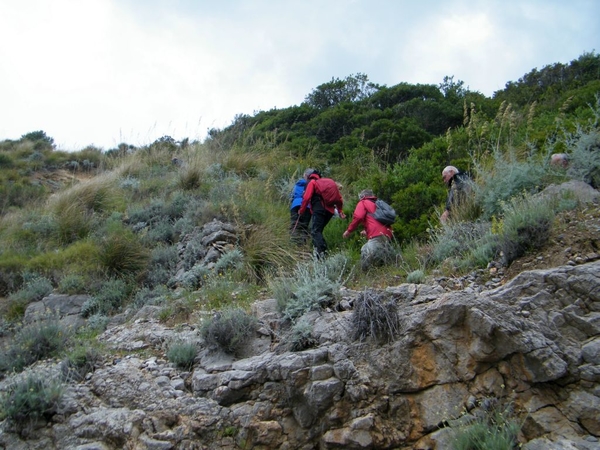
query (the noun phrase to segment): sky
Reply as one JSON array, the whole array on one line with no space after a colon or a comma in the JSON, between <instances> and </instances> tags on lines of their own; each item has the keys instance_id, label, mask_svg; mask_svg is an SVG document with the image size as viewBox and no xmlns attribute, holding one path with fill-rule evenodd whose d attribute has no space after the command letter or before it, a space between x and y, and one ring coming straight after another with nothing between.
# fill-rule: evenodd
<instances>
[{"instance_id":1,"label":"sky","mask_svg":"<svg viewBox=\"0 0 600 450\"><path fill-rule=\"evenodd\" d=\"M106 151L123 143L142 147L165 135L176 139L205 140L208 129L227 127L236 116L300 105L315 88L334 79L362 73L374 84L390 87L402 83L439 85L447 75L463 81L469 89L489 96L534 69L557 63L568 63L587 52L600 52L600 2L593 0L153 0L0 0L0 140L17 139L29 132L41 130L54 139L57 150L77 151L91 145Z\"/></svg>"}]
</instances>

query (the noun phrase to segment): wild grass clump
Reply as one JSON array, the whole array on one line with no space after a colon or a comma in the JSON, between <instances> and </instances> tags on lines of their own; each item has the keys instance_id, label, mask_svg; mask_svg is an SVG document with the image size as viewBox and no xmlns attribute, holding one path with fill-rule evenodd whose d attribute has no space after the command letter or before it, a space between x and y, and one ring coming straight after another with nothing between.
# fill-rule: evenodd
<instances>
[{"instance_id":1,"label":"wild grass clump","mask_svg":"<svg viewBox=\"0 0 600 450\"><path fill-rule=\"evenodd\" d=\"M324 259L314 259L308 262L298 263L290 276L281 276L270 281L270 287L277 301L278 308L286 320L294 321L309 311L323 307L332 303L338 298L340 289L344 281L344 277L350 274L348 267L349 259L343 254L339 253Z\"/></svg>"},{"instance_id":2,"label":"wild grass clump","mask_svg":"<svg viewBox=\"0 0 600 450\"><path fill-rule=\"evenodd\" d=\"M485 402L476 414L461 418L449 424L453 433L452 444L452 450L512 450L518 446L518 436L521 426L511 406L502 406L498 400Z\"/></svg>"},{"instance_id":3,"label":"wild grass clump","mask_svg":"<svg viewBox=\"0 0 600 450\"><path fill-rule=\"evenodd\" d=\"M48 420L57 412L65 389L64 385L59 381L48 378L42 375L30 374L22 380L14 383L4 392L0 398L0 416L4 419L9 419L19 427L36 420L41 419Z\"/></svg>"},{"instance_id":4,"label":"wild grass clump","mask_svg":"<svg viewBox=\"0 0 600 450\"><path fill-rule=\"evenodd\" d=\"M250 281L262 283L270 274L275 273L282 267L288 267L292 265L296 262L296 258L289 235L287 224L287 218L274 221L272 218L261 225L254 225L246 228L244 233L240 241L240 248L243 253L247 276Z\"/></svg>"},{"instance_id":5,"label":"wild grass clump","mask_svg":"<svg viewBox=\"0 0 600 450\"><path fill-rule=\"evenodd\" d=\"M101 266L110 276L121 276L136 275L146 268L149 259L149 255L147 249L142 244L135 234L128 230L121 227L111 231L101 239L98 257Z\"/></svg>"},{"instance_id":6,"label":"wild grass clump","mask_svg":"<svg viewBox=\"0 0 600 450\"><path fill-rule=\"evenodd\" d=\"M376 342L383 343L388 343L394 340L399 333L400 329L400 324L397 305L393 299L389 299L385 294L371 290L364 290L355 301L352 319L352 331L353 339L362 341L371 336Z\"/></svg>"},{"instance_id":7,"label":"wild grass clump","mask_svg":"<svg viewBox=\"0 0 600 450\"><path fill-rule=\"evenodd\" d=\"M503 254L503 263L508 266L516 259L530 251L541 248L549 239L551 230L555 215L555 200L541 197L532 197L527 195L520 198L515 198L505 206L500 248Z\"/></svg>"},{"instance_id":8,"label":"wild grass clump","mask_svg":"<svg viewBox=\"0 0 600 450\"><path fill-rule=\"evenodd\" d=\"M49 200L48 207L57 225L56 237L60 243L69 243L87 236L98 224L99 217L106 216L114 211L124 209L124 201L113 175L95 177L89 181L77 184L68 189L61 191Z\"/></svg>"},{"instance_id":9,"label":"wild grass clump","mask_svg":"<svg viewBox=\"0 0 600 450\"><path fill-rule=\"evenodd\" d=\"M66 381L80 381L84 380L87 374L94 371L102 359L102 355L99 349L90 345L80 344L69 351L62 363L61 368L63 376Z\"/></svg>"},{"instance_id":10,"label":"wild grass clump","mask_svg":"<svg viewBox=\"0 0 600 450\"><path fill-rule=\"evenodd\" d=\"M52 319L37 321L20 329L11 340L9 346L0 353L0 372L21 371L26 367L42 359L57 355L65 346L69 337L67 330L57 321Z\"/></svg>"},{"instance_id":11,"label":"wild grass clump","mask_svg":"<svg viewBox=\"0 0 600 450\"><path fill-rule=\"evenodd\" d=\"M201 335L209 346L217 347L227 353L234 354L240 351L246 343L253 335L257 328L257 323L256 318L248 314L242 309L237 308L235 309L228 309L218 312L211 318L203 322L200 327Z\"/></svg>"},{"instance_id":12,"label":"wild grass clump","mask_svg":"<svg viewBox=\"0 0 600 450\"><path fill-rule=\"evenodd\" d=\"M189 370L193 367L194 361L197 355L198 351L196 344L189 342L183 342L178 341L170 343L166 355L167 359L177 367L184 370Z\"/></svg>"}]
</instances>

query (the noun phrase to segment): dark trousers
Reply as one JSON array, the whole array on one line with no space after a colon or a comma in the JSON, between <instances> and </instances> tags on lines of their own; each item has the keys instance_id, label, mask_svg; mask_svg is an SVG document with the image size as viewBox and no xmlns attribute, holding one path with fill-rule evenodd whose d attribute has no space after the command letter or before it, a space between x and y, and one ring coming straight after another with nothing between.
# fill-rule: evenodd
<instances>
[{"instance_id":1,"label":"dark trousers","mask_svg":"<svg viewBox=\"0 0 600 450\"><path fill-rule=\"evenodd\" d=\"M303 244L308 238L310 234L309 229L311 218L311 214L309 209L306 209L304 213L301 215L298 214L300 207L298 206L290 209L290 230L293 240L299 244Z\"/></svg>"},{"instance_id":2,"label":"dark trousers","mask_svg":"<svg viewBox=\"0 0 600 450\"><path fill-rule=\"evenodd\" d=\"M333 214L323 209L319 209L314 211L313 212L312 217L311 234L313 245L317 253L317 256L323 256L327 250L327 244L323 236L323 231L325 227L329 222L333 216Z\"/></svg>"}]
</instances>

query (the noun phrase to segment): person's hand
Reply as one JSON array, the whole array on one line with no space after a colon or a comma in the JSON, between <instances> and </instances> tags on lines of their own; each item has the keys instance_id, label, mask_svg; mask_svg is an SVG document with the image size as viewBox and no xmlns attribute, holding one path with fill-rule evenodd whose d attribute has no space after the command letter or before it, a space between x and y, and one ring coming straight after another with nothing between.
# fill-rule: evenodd
<instances>
[{"instance_id":1,"label":"person's hand","mask_svg":"<svg viewBox=\"0 0 600 450\"><path fill-rule=\"evenodd\" d=\"M367 235L366 230L361 230L360 234L361 236L365 236Z\"/></svg>"},{"instance_id":2,"label":"person's hand","mask_svg":"<svg viewBox=\"0 0 600 450\"><path fill-rule=\"evenodd\" d=\"M345 240L346 239L350 236L350 233L347 231L345 231L342 236Z\"/></svg>"},{"instance_id":3,"label":"person's hand","mask_svg":"<svg viewBox=\"0 0 600 450\"><path fill-rule=\"evenodd\" d=\"M339 211L339 217L342 219L346 219L346 216L344 212L343 211Z\"/></svg>"},{"instance_id":4,"label":"person's hand","mask_svg":"<svg viewBox=\"0 0 600 450\"><path fill-rule=\"evenodd\" d=\"M440 221L443 223L445 223L447 220L449 216L449 210L445 210L441 216L440 217Z\"/></svg>"}]
</instances>

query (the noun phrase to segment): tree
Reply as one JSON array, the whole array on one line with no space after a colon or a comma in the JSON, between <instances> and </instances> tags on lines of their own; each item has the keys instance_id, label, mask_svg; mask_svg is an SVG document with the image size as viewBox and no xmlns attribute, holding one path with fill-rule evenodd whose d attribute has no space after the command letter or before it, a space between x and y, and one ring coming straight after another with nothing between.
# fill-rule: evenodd
<instances>
[{"instance_id":1,"label":"tree","mask_svg":"<svg viewBox=\"0 0 600 450\"><path fill-rule=\"evenodd\" d=\"M368 81L367 75L359 73L355 75L350 75L344 80L337 78L333 78L330 82L322 84L316 88L309 94L305 98L306 103L316 108L321 109L329 108L345 102L356 102L366 99L379 89L378 86Z\"/></svg>"},{"instance_id":2,"label":"tree","mask_svg":"<svg viewBox=\"0 0 600 450\"><path fill-rule=\"evenodd\" d=\"M45 147L49 147L50 149L54 149L54 138L49 137L44 131L40 130L25 134L21 136L21 140L26 140L30 141L34 143L34 147L37 151Z\"/></svg>"}]
</instances>

